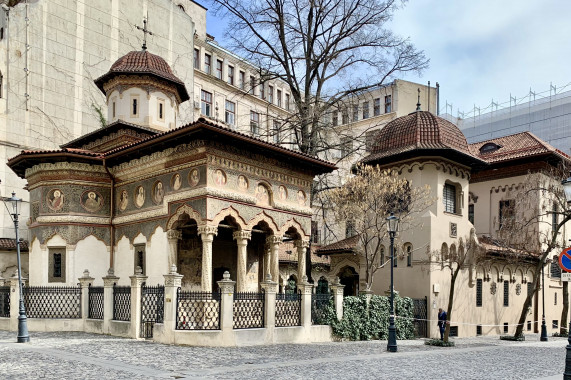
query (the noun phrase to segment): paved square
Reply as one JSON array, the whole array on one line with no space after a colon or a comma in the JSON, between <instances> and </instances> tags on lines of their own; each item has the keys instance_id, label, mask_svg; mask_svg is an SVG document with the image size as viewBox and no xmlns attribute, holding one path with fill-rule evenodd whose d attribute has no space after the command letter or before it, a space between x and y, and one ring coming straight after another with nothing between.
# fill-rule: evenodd
<instances>
[{"instance_id":1,"label":"paved square","mask_svg":"<svg viewBox=\"0 0 571 380\"><path fill-rule=\"evenodd\" d=\"M498 337L484 337L457 339L455 348L441 348L425 346L422 340L398 341L399 353L391 354L386 352L386 341L324 343L320 344L258 346L233 348L206 348L162 345L148 341L140 341L83 333L30 333L31 344L16 344L16 332L0 331L0 379L9 379L225 379L324 379L345 378L374 379L526 379L560 379L564 370L566 338L549 338L549 342L539 342L538 334L527 335L525 342L500 341Z\"/></svg>"}]
</instances>

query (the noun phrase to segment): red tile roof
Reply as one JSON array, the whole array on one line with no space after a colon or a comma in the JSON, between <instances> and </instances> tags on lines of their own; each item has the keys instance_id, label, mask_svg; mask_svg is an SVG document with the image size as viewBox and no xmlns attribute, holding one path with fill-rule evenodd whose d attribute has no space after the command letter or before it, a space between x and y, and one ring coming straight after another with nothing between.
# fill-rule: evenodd
<instances>
[{"instance_id":1,"label":"red tile roof","mask_svg":"<svg viewBox=\"0 0 571 380\"><path fill-rule=\"evenodd\" d=\"M155 76L171 82L176 85L180 97L183 102L190 98L183 82L175 76L167 62L159 56L150 53L146 50L141 51L132 51L121 57L113 64L108 72L95 80L96 85L103 91L103 84L116 75L125 74L145 74Z\"/></svg>"},{"instance_id":2,"label":"red tile roof","mask_svg":"<svg viewBox=\"0 0 571 380\"><path fill-rule=\"evenodd\" d=\"M370 162L392 157L417 150L427 151L453 152L473 161L480 161L471 154L466 138L456 125L427 111L417 111L402 117L400 117L388 123L378 134L372 150L372 154L365 158L362 162Z\"/></svg>"},{"instance_id":3,"label":"red tile roof","mask_svg":"<svg viewBox=\"0 0 571 380\"><path fill-rule=\"evenodd\" d=\"M473 155L489 163L495 163L551 153L565 160L571 160L571 157L555 148L549 144L540 139L531 132L524 132L492 139L470 144L470 149ZM487 144L496 144L500 148L487 152L480 152L480 149Z\"/></svg>"},{"instance_id":4,"label":"red tile roof","mask_svg":"<svg viewBox=\"0 0 571 380\"><path fill-rule=\"evenodd\" d=\"M336 253L353 252L357 246L359 242L359 237L360 236L356 235L336 242L324 247L321 247L317 252L317 254L329 254Z\"/></svg>"},{"instance_id":5,"label":"red tile roof","mask_svg":"<svg viewBox=\"0 0 571 380\"><path fill-rule=\"evenodd\" d=\"M6 238L0 238L0 250L16 250L16 239ZM28 251L28 242L25 240L20 240L20 247L21 251Z\"/></svg>"}]
</instances>

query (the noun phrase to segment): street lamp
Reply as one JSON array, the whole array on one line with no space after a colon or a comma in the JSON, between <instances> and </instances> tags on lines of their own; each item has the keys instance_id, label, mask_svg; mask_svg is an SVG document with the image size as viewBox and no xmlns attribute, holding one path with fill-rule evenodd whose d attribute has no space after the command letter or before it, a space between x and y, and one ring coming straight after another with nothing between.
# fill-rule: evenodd
<instances>
[{"instance_id":1,"label":"street lamp","mask_svg":"<svg viewBox=\"0 0 571 380\"><path fill-rule=\"evenodd\" d=\"M16 237L17 261L18 269L18 278L20 295L19 300L18 332L17 342L20 343L29 342L29 337L27 325L27 317L25 311L23 296L22 275L21 267L20 246L18 227L19 207L21 199L16 197L15 192L12 192L12 197L8 198L2 198L3 201L7 210L10 215L14 225ZM8 204L12 206L12 211L9 210Z\"/></svg>"},{"instance_id":2,"label":"street lamp","mask_svg":"<svg viewBox=\"0 0 571 380\"><path fill-rule=\"evenodd\" d=\"M570 322L568 332L568 344L566 347L566 362L564 376L564 380L571 380L571 320ZM567 202L568 205L567 212L571 212L571 176L562 182L562 184Z\"/></svg>"},{"instance_id":3,"label":"street lamp","mask_svg":"<svg viewBox=\"0 0 571 380\"><path fill-rule=\"evenodd\" d=\"M547 332L547 330L545 318L545 285L544 272L544 268L545 264L544 264L541 271L542 277L542 319L541 332L540 341L548 341Z\"/></svg>"},{"instance_id":4,"label":"street lamp","mask_svg":"<svg viewBox=\"0 0 571 380\"><path fill-rule=\"evenodd\" d=\"M389 323L388 340L387 350L390 352L397 352L396 331L394 320L394 292L393 277L394 259L395 261L394 252L394 239L395 235L398 230L399 218L395 216L392 212L391 215L386 218L387 222L387 228L389 233L390 241L391 268L390 272L391 276L390 290L391 290Z\"/></svg>"}]
</instances>

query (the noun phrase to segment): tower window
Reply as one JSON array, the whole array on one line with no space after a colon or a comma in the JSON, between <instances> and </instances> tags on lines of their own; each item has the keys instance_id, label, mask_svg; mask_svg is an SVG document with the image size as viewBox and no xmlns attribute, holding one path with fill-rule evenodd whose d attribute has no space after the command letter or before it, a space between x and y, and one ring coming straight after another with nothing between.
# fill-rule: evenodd
<instances>
[{"instance_id":1,"label":"tower window","mask_svg":"<svg viewBox=\"0 0 571 380\"><path fill-rule=\"evenodd\" d=\"M145 245L143 244L141 245L137 245L134 247L135 251L134 259L135 259L134 266L135 272L138 266L142 269L142 274L146 274L146 258Z\"/></svg>"},{"instance_id":2,"label":"tower window","mask_svg":"<svg viewBox=\"0 0 571 380\"><path fill-rule=\"evenodd\" d=\"M112 117L115 118L116 116L116 103L114 100L112 103Z\"/></svg>"},{"instance_id":3,"label":"tower window","mask_svg":"<svg viewBox=\"0 0 571 380\"><path fill-rule=\"evenodd\" d=\"M132 116L138 116L138 102L136 98L135 97L132 101Z\"/></svg>"},{"instance_id":4,"label":"tower window","mask_svg":"<svg viewBox=\"0 0 571 380\"><path fill-rule=\"evenodd\" d=\"M163 100L159 100L158 105L158 119L160 120L164 120L164 102Z\"/></svg>"}]
</instances>

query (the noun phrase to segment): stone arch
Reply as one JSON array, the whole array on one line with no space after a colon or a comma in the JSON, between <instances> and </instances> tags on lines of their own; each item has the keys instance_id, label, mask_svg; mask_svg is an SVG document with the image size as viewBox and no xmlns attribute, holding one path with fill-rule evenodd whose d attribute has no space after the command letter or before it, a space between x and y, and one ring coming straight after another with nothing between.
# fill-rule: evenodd
<instances>
[{"instance_id":1,"label":"stone arch","mask_svg":"<svg viewBox=\"0 0 571 380\"><path fill-rule=\"evenodd\" d=\"M247 224L245 229L251 230L255 226L260 222L265 222L274 235L278 235L279 233L279 229L273 219L263 211L262 211L251 219Z\"/></svg>"},{"instance_id":2,"label":"stone arch","mask_svg":"<svg viewBox=\"0 0 571 380\"><path fill-rule=\"evenodd\" d=\"M354 262L350 261L346 258L345 258L338 263L334 267L330 269L330 273L332 273L334 277L335 276L341 271L341 269L347 266L352 267L358 274L359 272L359 265Z\"/></svg>"},{"instance_id":3,"label":"stone arch","mask_svg":"<svg viewBox=\"0 0 571 380\"><path fill-rule=\"evenodd\" d=\"M168 220L166 229L167 231L172 229L176 222L178 222L180 218L183 214L187 214L191 219L195 219L199 225L206 224L200 213L187 204L184 204L180 206Z\"/></svg>"},{"instance_id":4,"label":"stone arch","mask_svg":"<svg viewBox=\"0 0 571 380\"><path fill-rule=\"evenodd\" d=\"M495 282L499 281L502 272L501 271L496 265L492 265L490 268L490 270L491 280Z\"/></svg>"},{"instance_id":5,"label":"stone arch","mask_svg":"<svg viewBox=\"0 0 571 380\"><path fill-rule=\"evenodd\" d=\"M294 218L290 219L283 225L279 231L279 234L283 236L290 228L295 228L299 234L303 237L305 237L309 238L309 236L305 231L299 222Z\"/></svg>"},{"instance_id":6,"label":"stone arch","mask_svg":"<svg viewBox=\"0 0 571 380\"><path fill-rule=\"evenodd\" d=\"M241 216L237 210L236 210L231 206L224 209L219 212L212 220L209 224L216 226L221 222L227 217L229 216L233 217L235 221L242 230L248 229L245 220Z\"/></svg>"},{"instance_id":7,"label":"stone arch","mask_svg":"<svg viewBox=\"0 0 571 380\"><path fill-rule=\"evenodd\" d=\"M448 246L446 242L443 242L441 246L440 255L441 261L447 261L449 257Z\"/></svg>"}]
</instances>

